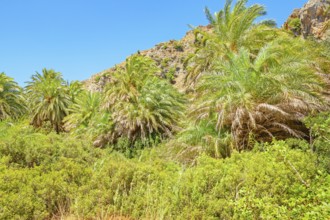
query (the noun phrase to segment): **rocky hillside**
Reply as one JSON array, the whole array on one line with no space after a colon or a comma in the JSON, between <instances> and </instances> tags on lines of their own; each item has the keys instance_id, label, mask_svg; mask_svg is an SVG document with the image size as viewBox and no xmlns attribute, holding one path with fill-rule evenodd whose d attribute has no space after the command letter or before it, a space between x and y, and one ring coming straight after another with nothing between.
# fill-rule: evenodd
<instances>
[{"instance_id":1,"label":"rocky hillside","mask_svg":"<svg viewBox=\"0 0 330 220\"><path fill-rule=\"evenodd\" d=\"M301 35L306 38L312 36L318 39L324 40L329 39L330 35L329 26L330 28L330 0L310 0L300 9L295 9L288 19L284 26L285 29L292 30L297 36Z\"/></svg>"},{"instance_id":2,"label":"rocky hillside","mask_svg":"<svg viewBox=\"0 0 330 220\"><path fill-rule=\"evenodd\" d=\"M138 51L139 54L145 55L155 60L158 66L161 70L160 76L168 79L177 87L182 88L183 81L186 74L186 71L183 64L188 55L194 52L194 46L193 48L194 38L193 31L189 31L180 41L172 40L168 42L161 43L150 49L142 51ZM330 35L329 26L330 28L330 0L310 0L300 9L295 9L283 26L284 29L293 31L296 36L302 35L304 37L313 36L318 39L328 39ZM88 90L95 91L101 91L104 87L111 79L111 75L115 72L117 68L123 68L125 64L125 60L124 62L94 75L83 83ZM210 27L200 27L206 30L210 30Z\"/></svg>"},{"instance_id":3,"label":"rocky hillside","mask_svg":"<svg viewBox=\"0 0 330 220\"><path fill-rule=\"evenodd\" d=\"M182 85L186 71L184 68L184 61L188 55L194 52L193 44L194 40L194 36L193 31L189 31L181 40L170 40L170 41L157 44L156 46L150 49L142 51L137 52L141 54L149 57L153 59L161 70L160 75L161 77L166 78L174 84L179 87ZM88 90L95 91L101 91L104 87L111 79L111 74L115 72L117 68L123 68L125 64L125 60L124 62L94 75L89 79L84 82L85 86ZM206 30L210 27L199 27Z\"/></svg>"}]
</instances>

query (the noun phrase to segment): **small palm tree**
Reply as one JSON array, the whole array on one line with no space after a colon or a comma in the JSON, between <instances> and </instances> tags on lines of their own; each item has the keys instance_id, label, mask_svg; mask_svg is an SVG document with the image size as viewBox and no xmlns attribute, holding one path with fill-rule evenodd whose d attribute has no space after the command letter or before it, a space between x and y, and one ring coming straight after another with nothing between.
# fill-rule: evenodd
<instances>
[{"instance_id":1,"label":"small palm tree","mask_svg":"<svg viewBox=\"0 0 330 220\"><path fill-rule=\"evenodd\" d=\"M232 135L237 149L241 150L249 147L249 141L253 138L257 140L270 140L274 137L283 138L290 136L299 137L303 137L305 131L301 121L304 116L313 111L323 110L327 108L322 93L325 88L321 78L316 75L310 67L309 63L282 53L276 50L276 44L269 44L260 50L257 56L252 60L248 49L241 48L238 53L229 53L226 59L220 60L216 63L214 71L202 77L198 87L196 97L197 103L193 111L193 115L196 115L198 120L207 119L215 122L217 130L220 132L224 130L230 131Z\"/></svg>"},{"instance_id":2,"label":"small palm tree","mask_svg":"<svg viewBox=\"0 0 330 220\"><path fill-rule=\"evenodd\" d=\"M68 115L68 108L72 101L70 96L68 84L62 79L61 73L51 70L43 69L41 74L37 72L36 74L32 76L32 81L28 82L26 89L29 99L30 109L32 116L31 124L36 127L41 127L45 122L49 121L57 133L63 130L63 121L64 117Z\"/></svg>"},{"instance_id":3,"label":"small palm tree","mask_svg":"<svg viewBox=\"0 0 330 220\"><path fill-rule=\"evenodd\" d=\"M66 83L68 87L70 98L71 99L74 104L75 102L76 97L78 97L82 92L83 94L83 84L79 81L72 81L70 82L66 82Z\"/></svg>"},{"instance_id":4,"label":"small palm tree","mask_svg":"<svg viewBox=\"0 0 330 220\"><path fill-rule=\"evenodd\" d=\"M180 94L167 82L156 77L155 74L159 71L154 61L147 57L134 55L127 60L125 68L115 73L112 77L112 82L108 86L105 93L104 106L111 112L112 116L118 136L122 136L126 137L133 142L138 139L145 139L154 135L167 136L171 135L176 128L177 122L182 113L183 107L183 100Z\"/></svg>"},{"instance_id":5,"label":"small palm tree","mask_svg":"<svg viewBox=\"0 0 330 220\"><path fill-rule=\"evenodd\" d=\"M13 79L9 77L4 73L0 73L0 120L6 119L9 118L16 118L22 115L26 110L26 109L25 101L22 96L22 91L21 89Z\"/></svg>"},{"instance_id":6,"label":"small palm tree","mask_svg":"<svg viewBox=\"0 0 330 220\"><path fill-rule=\"evenodd\" d=\"M81 126L85 128L88 127L91 120L99 111L100 108L101 98L100 94L91 92L83 91L77 96L75 101L69 108L69 112L70 114L64 119L65 125L66 130L71 130L77 128Z\"/></svg>"}]
</instances>

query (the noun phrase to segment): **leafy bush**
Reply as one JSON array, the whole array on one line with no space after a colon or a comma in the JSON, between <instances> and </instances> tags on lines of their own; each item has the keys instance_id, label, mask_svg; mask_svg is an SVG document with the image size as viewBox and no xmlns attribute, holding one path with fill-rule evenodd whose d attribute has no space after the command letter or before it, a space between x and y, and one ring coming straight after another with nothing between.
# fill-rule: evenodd
<instances>
[{"instance_id":1,"label":"leafy bush","mask_svg":"<svg viewBox=\"0 0 330 220\"><path fill-rule=\"evenodd\" d=\"M171 67L166 73L165 75L166 79L170 80L168 81L172 83L173 83L175 78L176 69L175 67Z\"/></svg>"},{"instance_id":2,"label":"leafy bush","mask_svg":"<svg viewBox=\"0 0 330 220\"><path fill-rule=\"evenodd\" d=\"M325 112L312 117L312 116L306 119L305 122L311 133L311 147L310 145L311 150L317 154L318 158L318 163L321 164L330 174L330 120L330 116L329 112Z\"/></svg>"},{"instance_id":3,"label":"leafy bush","mask_svg":"<svg viewBox=\"0 0 330 220\"><path fill-rule=\"evenodd\" d=\"M300 33L301 29L301 22L300 18L294 18L292 19L288 22L288 24L289 28L296 33Z\"/></svg>"},{"instance_id":4,"label":"leafy bush","mask_svg":"<svg viewBox=\"0 0 330 220\"><path fill-rule=\"evenodd\" d=\"M323 219L330 215L330 177L317 162L318 156L305 149L305 145L291 140L290 146L283 141L270 144L260 144L254 148L254 151L241 153L233 152L231 158L221 159L214 159L203 154L197 159L195 165L190 167L162 158L162 151L166 152L169 148L158 148L151 150L142 150L137 157L130 159L121 154L91 147L91 142L71 137L66 134L44 133L36 132L25 121L13 124L6 121L0 123L0 219L39 219L62 218L69 216L85 219L106 219L115 216L125 216L138 219L254 219L262 218L269 219Z\"/></svg>"},{"instance_id":5,"label":"leafy bush","mask_svg":"<svg viewBox=\"0 0 330 220\"><path fill-rule=\"evenodd\" d=\"M86 187L82 187L74 208L75 214L86 218L116 215L129 216L136 218L161 219L167 218L186 219L255 219L259 218L274 219L284 219L323 218L330 214L328 189L330 185L330 180L315 164L315 156L299 150L292 150L283 142L276 142L271 145L264 146L264 150L260 152L234 153L232 157L224 160L216 160L204 155L198 161L196 166L184 169L177 165L170 163L165 163L158 159L138 161L111 156L100 164L95 171L90 183Z\"/></svg>"},{"instance_id":6,"label":"leafy bush","mask_svg":"<svg viewBox=\"0 0 330 220\"><path fill-rule=\"evenodd\" d=\"M64 134L62 135L58 135L54 133L45 134L36 132L25 121L15 126L13 124L6 122L2 122L0 128L2 138L0 141L0 157L6 157L10 166L21 167L33 167L47 164L51 164L57 161L61 158L67 158L83 164L92 162L102 155L102 152L96 149L90 148L91 142L87 140L78 140L73 137L68 136Z\"/></svg>"}]
</instances>

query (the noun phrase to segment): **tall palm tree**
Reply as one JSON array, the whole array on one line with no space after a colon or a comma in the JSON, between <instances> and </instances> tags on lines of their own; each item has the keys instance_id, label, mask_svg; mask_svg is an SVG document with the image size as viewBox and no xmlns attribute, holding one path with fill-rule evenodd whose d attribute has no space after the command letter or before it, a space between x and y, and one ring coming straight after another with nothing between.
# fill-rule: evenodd
<instances>
[{"instance_id":1,"label":"tall palm tree","mask_svg":"<svg viewBox=\"0 0 330 220\"><path fill-rule=\"evenodd\" d=\"M111 113L118 135L126 137L133 142L138 139L146 139L153 135L170 136L175 129L178 121L182 113L183 105L183 100L180 94L167 82L156 77L155 74L159 71L154 61L147 57L135 55L127 59L125 68L115 73L112 77L112 83L109 84L105 94L104 105Z\"/></svg>"},{"instance_id":2,"label":"tall palm tree","mask_svg":"<svg viewBox=\"0 0 330 220\"><path fill-rule=\"evenodd\" d=\"M28 82L26 89L29 99L30 109L32 116L31 124L36 127L41 127L45 122L49 121L52 126L57 133L63 130L63 121L64 117L68 115L68 108L71 103L71 99L68 86L66 82L62 79L61 73L51 70L43 69L41 74L37 72L37 73L32 76L32 81Z\"/></svg>"},{"instance_id":3,"label":"tall palm tree","mask_svg":"<svg viewBox=\"0 0 330 220\"><path fill-rule=\"evenodd\" d=\"M270 21L255 23L255 20L266 13L263 6L256 4L246 7L247 0L239 0L232 8L232 0L227 0L223 9L213 15L210 12L208 8L206 8L205 12L211 26L211 30L205 30L201 28L197 28L194 30L196 39L195 42L196 50L193 56L190 57L188 61L188 73L186 79L186 83L194 85L200 76L212 69L216 60L225 58L227 53L233 52L237 53L240 47L245 47L253 54L257 54L260 48L262 48L266 43L275 38L279 33L275 28L274 30L275 23Z\"/></svg>"},{"instance_id":4,"label":"tall palm tree","mask_svg":"<svg viewBox=\"0 0 330 220\"><path fill-rule=\"evenodd\" d=\"M261 5L257 4L251 5L253 6L246 7L247 0L239 0L232 8L232 0L227 0L223 9L216 13L213 17L207 7L205 12L210 24L213 28L213 31L220 43L232 51L237 52L239 47L243 46L247 43L250 44L251 39L247 39L248 34L251 32L255 32L257 25L254 24L255 20L259 17L266 14L265 8ZM264 22L258 25L265 25L265 22Z\"/></svg>"},{"instance_id":5,"label":"tall palm tree","mask_svg":"<svg viewBox=\"0 0 330 220\"><path fill-rule=\"evenodd\" d=\"M226 131L231 131L236 148L240 150L247 148L252 137L257 140L269 140L274 137L283 138L290 136L299 137L304 137L304 128L300 122L304 116L313 111L317 111L327 109L327 105L324 101L324 97L322 96L325 86L321 78L314 73L309 64L294 56L288 56L275 48L278 46L274 43L270 44L262 48L255 59L251 59L251 54L247 49L241 48L238 53L232 52L228 54L226 59L218 60L215 66L214 71L202 77L197 90L196 99L197 103L192 113L198 120L207 119L215 122L218 132Z\"/></svg>"},{"instance_id":6,"label":"tall palm tree","mask_svg":"<svg viewBox=\"0 0 330 220\"><path fill-rule=\"evenodd\" d=\"M26 109L25 101L22 96L22 90L13 79L9 77L4 73L0 73L0 120L6 119L9 118L16 118L20 116L24 113L25 113Z\"/></svg>"}]
</instances>

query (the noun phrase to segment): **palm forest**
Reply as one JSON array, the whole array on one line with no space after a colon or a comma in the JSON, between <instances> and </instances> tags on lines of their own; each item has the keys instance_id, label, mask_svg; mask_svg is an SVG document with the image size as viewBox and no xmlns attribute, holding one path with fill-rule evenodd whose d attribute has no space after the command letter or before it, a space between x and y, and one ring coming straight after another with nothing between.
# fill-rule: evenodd
<instances>
[{"instance_id":1,"label":"palm forest","mask_svg":"<svg viewBox=\"0 0 330 220\"><path fill-rule=\"evenodd\" d=\"M225 6L213 15L206 7L205 13L209 21L209 30L198 26L192 30L194 34L193 53L183 60L187 73L183 79L183 86L177 88L168 78L159 76L160 69L152 59L137 53L128 57L123 67L116 70L102 91L88 91L81 81L66 82L60 72L45 68L31 76L30 80L23 89L10 76L0 73L0 219L151 219L329 219L330 211L330 41L320 41L313 38L298 37L292 32L277 27L273 21L256 22L265 12L265 8L258 4L247 6L247 0L239 0L235 4L227 0Z\"/></svg>"}]
</instances>

